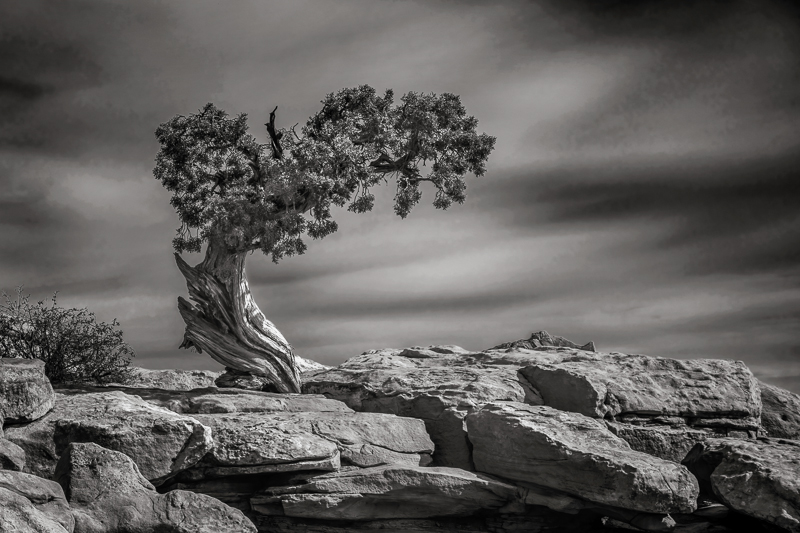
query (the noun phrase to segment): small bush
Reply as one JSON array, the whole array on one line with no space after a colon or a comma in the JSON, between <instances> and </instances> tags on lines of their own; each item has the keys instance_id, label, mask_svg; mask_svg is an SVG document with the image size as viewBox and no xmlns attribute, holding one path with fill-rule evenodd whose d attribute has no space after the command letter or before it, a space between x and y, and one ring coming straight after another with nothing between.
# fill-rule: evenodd
<instances>
[{"instance_id":1,"label":"small bush","mask_svg":"<svg viewBox=\"0 0 800 533\"><path fill-rule=\"evenodd\" d=\"M86 309L67 308L57 307L56 294L52 297L52 305L47 305L42 301L32 305L20 286L17 290L17 298L13 299L3 292L5 303L0 303L0 357L35 358L45 361L45 372L52 383L125 383L129 378L130 371L129 366L134 353L130 346L123 341L122 331L116 329L119 325L115 318L111 324L96 321L95 315Z\"/></svg>"}]
</instances>

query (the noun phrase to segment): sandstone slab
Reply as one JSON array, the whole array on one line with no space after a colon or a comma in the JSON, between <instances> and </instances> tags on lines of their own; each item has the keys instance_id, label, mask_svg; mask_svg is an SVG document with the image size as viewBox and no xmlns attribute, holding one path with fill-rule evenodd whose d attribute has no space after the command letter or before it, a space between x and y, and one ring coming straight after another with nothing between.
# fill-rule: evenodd
<instances>
[{"instance_id":1,"label":"sandstone slab","mask_svg":"<svg viewBox=\"0 0 800 533\"><path fill-rule=\"evenodd\" d=\"M145 477L157 484L198 462L213 446L210 429L196 420L150 404L140 398L117 391L72 395L57 395L56 406L48 415L28 425L7 428L5 437L25 450L27 461L26 470L42 477L51 478L58 458L71 442L93 442L124 453L134 460Z\"/></svg>"},{"instance_id":2,"label":"sandstone slab","mask_svg":"<svg viewBox=\"0 0 800 533\"><path fill-rule=\"evenodd\" d=\"M540 393L545 405L594 417L614 416L629 413L656 416L683 416L704 419L750 419L749 427L757 428L761 410L761 393L756 379L743 362L712 359L678 360L638 355L612 354L593 354L585 353L565 356L555 361L535 362L520 371Z\"/></svg>"},{"instance_id":3,"label":"sandstone slab","mask_svg":"<svg viewBox=\"0 0 800 533\"><path fill-rule=\"evenodd\" d=\"M212 429L215 446L197 467L186 473L183 478L195 479L217 476L309 470L337 470L341 463L363 467L392 463L416 465L427 463L434 448L422 421L385 414L347 412L291 413L256 414L252 413L197 415L198 420Z\"/></svg>"},{"instance_id":4,"label":"sandstone slab","mask_svg":"<svg viewBox=\"0 0 800 533\"><path fill-rule=\"evenodd\" d=\"M466 418L468 434L473 446L473 457L478 471L558 490L589 501L620 508L655 513L694 512L698 488L697 482L685 467L631 449L625 441L613 435L601 421L575 413L561 411L545 406L533 406L516 402L495 402L487 405Z\"/></svg>"},{"instance_id":5,"label":"sandstone slab","mask_svg":"<svg viewBox=\"0 0 800 533\"><path fill-rule=\"evenodd\" d=\"M71 443L60 458L56 471L56 477L62 486L75 516L76 530L82 533L121 533L135 531L168 531L174 533L256 533L256 528L239 510L234 509L211 497L180 490L171 491L166 494L158 494L153 487L141 474L135 463L125 454L106 449L93 443Z\"/></svg>"},{"instance_id":6,"label":"sandstone slab","mask_svg":"<svg viewBox=\"0 0 800 533\"><path fill-rule=\"evenodd\" d=\"M0 438L0 469L4 470L21 471L24 469L25 463L25 454L24 450L14 443L3 438Z\"/></svg>"},{"instance_id":7,"label":"sandstone slab","mask_svg":"<svg viewBox=\"0 0 800 533\"><path fill-rule=\"evenodd\" d=\"M763 407L761 419L763 428L769 437L800 440L800 396L779 387L760 382L761 394Z\"/></svg>"},{"instance_id":8,"label":"sandstone slab","mask_svg":"<svg viewBox=\"0 0 800 533\"><path fill-rule=\"evenodd\" d=\"M6 423L23 423L32 421L42 417L53 408L55 398L53 388L44 373L44 362L36 359L6 358L0 358L0 419L4 419Z\"/></svg>"},{"instance_id":9,"label":"sandstone slab","mask_svg":"<svg viewBox=\"0 0 800 533\"><path fill-rule=\"evenodd\" d=\"M40 531L35 527L42 527L44 531L73 531L74 521L62 488L58 483L40 478L23 472L0 470L0 491L4 491L0 496L0 531L18 531L10 526L16 521L32 528L28 531ZM31 516L30 525L18 518L17 514L27 514ZM27 531L22 527L19 531Z\"/></svg>"},{"instance_id":10,"label":"sandstone slab","mask_svg":"<svg viewBox=\"0 0 800 533\"><path fill-rule=\"evenodd\" d=\"M697 445L686 458L684 463L701 482L701 486L709 487L720 501L733 510L773 524L792 532L800 532L800 443L792 440L772 439L760 439L756 441L744 441L736 439L711 439Z\"/></svg>"},{"instance_id":11,"label":"sandstone slab","mask_svg":"<svg viewBox=\"0 0 800 533\"><path fill-rule=\"evenodd\" d=\"M331 520L369 520L407 518L424 518L436 516L467 516L483 510L498 509L518 497L517 487L484 475L445 467L424 467L385 465L377 467L339 472L313 477L302 485L268 489L250 499L253 510L258 513Z\"/></svg>"},{"instance_id":12,"label":"sandstone slab","mask_svg":"<svg viewBox=\"0 0 800 533\"><path fill-rule=\"evenodd\" d=\"M161 389L179 391L186 391L201 388L214 387L214 380L222 373L209 370L160 369L156 370L137 367L131 367L128 381L123 384L112 384L116 386L122 386L130 388Z\"/></svg>"},{"instance_id":13,"label":"sandstone slab","mask_svg":"<svg viewBox=\"0 0 800 533\"><path fill-rule=\"evenodd\" d=\"M212 387L187 391L179 391L155 389L133 389L125 387L98 387L78 385L58 388L58 394L73 395L114 390L137 396L154 405L165 408L180 414L188 414L280 412L353 412L342 402L327 398L320 394L290 394L274 393L227 388L220 389Z\"/></svg>"}]
</instances>

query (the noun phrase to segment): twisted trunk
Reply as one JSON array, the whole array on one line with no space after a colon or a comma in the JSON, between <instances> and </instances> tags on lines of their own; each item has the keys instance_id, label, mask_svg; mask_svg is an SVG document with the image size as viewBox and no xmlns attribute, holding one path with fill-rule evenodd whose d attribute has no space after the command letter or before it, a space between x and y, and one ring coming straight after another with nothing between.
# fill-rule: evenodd
<instances>
[{"instance_id":1,"label":"twisted trunk","mask_svg":"<svg viewBox=\"0 0 800 533\"><path fill-rule=\"evenodd\" d=\"M200 352L205 351L214 359L227 367L267 378L278 392L300 392L300 380L292 348L275 326L267 319L256 304L251 294L244 270L247 252L231 252L221 243L212 240L208 245L204 261L194 267L189 266L179 255L175 254L177 265L186 279L190 297L194 305L182 297L178 297L178 308L187 326L181 348L195 347Z\"/></svg>"}]
</instances>

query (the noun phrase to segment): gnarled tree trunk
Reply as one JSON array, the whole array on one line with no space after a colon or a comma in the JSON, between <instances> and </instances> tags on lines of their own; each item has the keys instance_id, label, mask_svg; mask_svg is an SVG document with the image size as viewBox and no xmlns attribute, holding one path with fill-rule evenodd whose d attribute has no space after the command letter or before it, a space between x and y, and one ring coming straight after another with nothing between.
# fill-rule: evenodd
<instances>
[{"instance_id":1,"label":"gnarled tree trunk","mask_svg":"<svg viewBox=\"0 0 800 533\"><path fill-rule=\"evenodd\" d=\"M277 392L300 392L300 379L292 348L275 326L267 319L256 304L251 294L244 269L247 252L230 253L223 244L211 240L206 251L205 259L195 267L189 266L179 255L175 254L177 265L186 279L190 297L195 305L179 296L178 301L179 310L186 324L185 336L181 348L195 347L199 351L204 351L214 359L227 367L268 378Z\"/></svg>"}]
</instances>

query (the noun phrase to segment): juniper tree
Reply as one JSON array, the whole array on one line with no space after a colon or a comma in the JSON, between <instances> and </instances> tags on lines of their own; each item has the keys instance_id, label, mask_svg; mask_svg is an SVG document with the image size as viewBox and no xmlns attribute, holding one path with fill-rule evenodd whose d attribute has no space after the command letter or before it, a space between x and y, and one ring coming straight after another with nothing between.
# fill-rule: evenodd
<instances>
[{"instance_id":1,"label":"juniper tree","mask_svg":"<svg viewBox=\"0 0 800 533\"><path fill-rule=\"evenodd\" d=\"M153 175L172 193L171 201L181 222L173 243L176 261L186 279L192 304L179 296L178 306L187 327L181 347L202 350L227 367L267 377L276 392L299 392L299 375L291 345L259 309L252 297L245 274L246 254L259 250L276 261L306 251L303 236L319 239L338 230L330 210L340 206L359 214L373 209L373 186L395 181L394 211L404 219L421 198L423 184L428 182L434 191L433 205L441 210L465 200L465 174L482 175L496 139L476 131L477 120L467 114L457 95L407 93L395 104L391 89L380 95L368 85L328 94L320 110L301 128L276 129L274 109L266 125L270 141L261 145L248 131L246 114L231 117L210 103L191 116L176 116L156 129L160 146ZM200 252L205 243L205 258L193 268L181 258L180 252Z\"/></svg>"}]
</instances>

